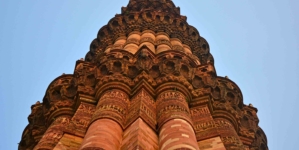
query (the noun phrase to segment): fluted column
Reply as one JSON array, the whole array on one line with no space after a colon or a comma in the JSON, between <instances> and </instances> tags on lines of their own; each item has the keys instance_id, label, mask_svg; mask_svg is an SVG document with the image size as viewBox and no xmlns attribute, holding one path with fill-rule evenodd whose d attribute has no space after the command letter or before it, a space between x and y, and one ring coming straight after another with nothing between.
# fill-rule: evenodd
<instances>
[{"instance_id":1,"label":"fluted column","mask_svg":"<svg viewBox=\"0 0 299 150\"><path fill-rule=\"evenodd\" d=\"M51 125L50 125L45 133L39 142L35 147L34 150L51 150L54 148L61 138L63 136L64 128L69 124L71 116L59 116L59 117L55 119Z\"/></svg>"},{"instance_id":2,"label":"fluted column","mask_svg":"<svg viewBox=\"0 0 299 150\"><path fill-rule=\"evenodd\" d=\"M219 133L221 137L221 139L225 146L227 150L245 150L245 147L244 147L242 142L239 137L233 125L228 120L220 118L217 118L213 120L215 120L215 124Z\"/></svg>"},{"instance_id":3,"label":"fluted column","mask_svg":"<svg viewBox=\"0 0 299 150\"><path fill-rule=\"evenodd\" d=\"M159 94L157 101L157 113L158 125L160 129L159 136L159 150L178 149L184 149L197 150L199 149L197 143L195 134L190 122L191 122L190 113L187 102L185 96L181 92L175 91L171 91L169 90Z\"/></svg>"},{"instance_id":4,"label":"fluted column","mask_svg":"<svg viewBox=\"0 0 299 150\"><path fill-rule=\"evenodd\" d=\"M120 90L113 89L103 94L98 103L95 113L92 118L92 122L88 129L83 141L80 149L83 150L93 149L94 150L100 149L115 150L120 148L122 137L124 123L128 105L129 101L128 99L128 95L124 92Z\"/></svg>"}]
</instances>

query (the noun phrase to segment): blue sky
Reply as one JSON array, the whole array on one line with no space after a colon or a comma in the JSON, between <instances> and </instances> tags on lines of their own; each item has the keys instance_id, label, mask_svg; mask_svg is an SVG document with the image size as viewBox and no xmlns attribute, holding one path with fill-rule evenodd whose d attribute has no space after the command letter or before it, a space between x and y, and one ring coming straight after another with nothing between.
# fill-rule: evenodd
<instances>
[{"instance_id":1,"label":"blue sky","mask_svg":"<svg viewBox=\"0 0 299 150\"><path fill-rule=\"evenodd\" d=\"M227 76L238 84L242 91L245 105L251 103L259 109L258 114L260 121L260 125L266 133L268 140L268 145L271 150L296 150L298 141L298 130L299 118L296 112L299 99L299 16L299 1L295 0L195 0L173 0L175 4L181 8L181 14L187 16L188 23L197 28L199 32L209 43L213 55L218 76ZM116 13L120 13L122 6L127 6L128 0L91 0L87 1L71 0L45 0L41 1L33 0L0 0L0 88L0 115L2 120L0 125L1 141L0 149L16 149L20 140L22 132L28 123L27 117L30 113L30 106L39 100L41 101L50 82L63 73L72 73L75 65L75 61L84 57L88 51L91 41L96 37L98 30L110 20Z\"/></svg>"}]
</instances>

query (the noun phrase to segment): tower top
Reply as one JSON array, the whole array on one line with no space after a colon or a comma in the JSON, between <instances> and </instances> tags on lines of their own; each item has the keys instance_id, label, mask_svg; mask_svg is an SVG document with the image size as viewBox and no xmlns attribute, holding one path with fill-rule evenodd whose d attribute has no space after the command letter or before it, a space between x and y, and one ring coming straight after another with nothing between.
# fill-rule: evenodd
<instances>
[{"instance_id":1,"label":"tower top","mask_svg":"<svg viewBox=\"0 0 299 150\"><path fill-rule=\"evenodd\" d=\"M119 38L127 38L131 33L136 32L150 31L154 34L158 34L162 32L166 34L170 38L174 39L178 39L182 44L186 45L193 55L199 59L201 64L214 63L214 59L210 53L209 45L207 41L202 37L200 35L197 29L187 23L187 17L180 14L180 8L175 6L175 4L170 0L130 0L127 6L122 8L121 14L117 14L109 21L107 25L103 26L99 31L96 39L91 43L90 50L86 55L85 60L91 62L96 62L98 57L108 49L112 47Z\"/></svg>"},{"instance_id":2,"label":"tower top","mask_svg":"<svg viewBox=\"0 0 299 150\"><path fill-rule=\"evenodd\" d=\"M149 11L160 12L164 12L175 15L180 15L180 8L175 6L175 4L170 0L130 0L128 5L127 6L122 8L122 15L123 13L136 12Z\"/></svg>"}]
</instances>

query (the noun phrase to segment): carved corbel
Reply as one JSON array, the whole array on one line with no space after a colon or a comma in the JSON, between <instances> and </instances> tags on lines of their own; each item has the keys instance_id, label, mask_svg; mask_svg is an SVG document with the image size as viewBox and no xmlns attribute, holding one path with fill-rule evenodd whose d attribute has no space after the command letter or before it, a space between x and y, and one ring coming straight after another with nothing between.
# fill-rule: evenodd
<instances>
[{"instance_id":1,"label":"carved corbel","mask_svg":"<svg viewBox=\"0 0 299 150\"><path fill-rule=\"evenodd\" d=\"M122 71L123 76L124 75L128 75L129 71L128 64L123 62L121 67Z\"/></svg>"},{"instance_id":2,"label":"carved corbel","mask_svg":"<svg viewBox=\"0 0 299 150\"><path fill-rule=\"evenodd\" d=\"M178 59L174 61L175 65L174 70L174 74L176 75L180 75L180 70L182 65L181 60Z\"/></svg>"},{"instance_id":3,"label":"carved corbel","mask_svg":"<svg viewBox=\"0 0 299 150\"><path fill-rule=\"evenodd\" d=\"M109 75L113 74L113 67L114 61L108 61L106 67L107 65L108 73L109 74L111 74Z\"/></svg>"}]
</instances>

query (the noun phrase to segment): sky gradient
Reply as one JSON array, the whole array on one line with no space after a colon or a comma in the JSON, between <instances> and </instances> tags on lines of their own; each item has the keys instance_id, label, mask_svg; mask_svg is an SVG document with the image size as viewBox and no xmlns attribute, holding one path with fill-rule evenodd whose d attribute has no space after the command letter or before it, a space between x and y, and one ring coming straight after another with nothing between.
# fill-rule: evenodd
<instances>
[{"instance_id":1,"label":"sky gradient","mask_svg":"<svg viewBox=\"0 0 299 150\"><path fill-rule=\"evenodd\" d=\"M298 150L298 129L299 119L298 115L299 91L299 0L264 0L260 1L252 0L172 0L175 4L181 8L181 14L187 16L187 22L198 29L199 33L207 40L210 46L210 50L215 60L215 65L218 76L227 76L237 84L242 91L245 105L251 103L258 109L259 124L267 135L269 150ZM96 37L98 30L110 20L113 16L121 11L121 7L127 5L128 0L91 0L87 1L71 0L44 0L40 1L34 0L0 0L0 67L1 71L0 78L0 115L2 120L0 125L1 141L0 149L17 149L23 131L28 123L27 118L31 111L29 107L37 101L41 101L50 82L63 73L73 73L76 60L84 58L89 49L91 41Z\"/></svg>"}]
</instances>

